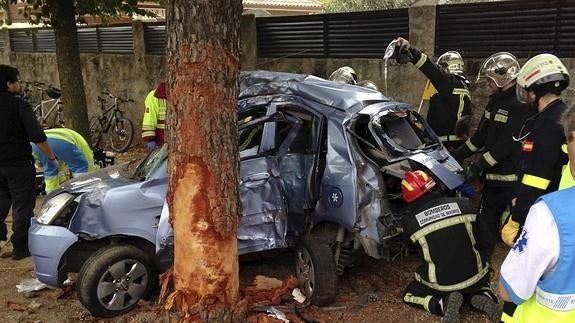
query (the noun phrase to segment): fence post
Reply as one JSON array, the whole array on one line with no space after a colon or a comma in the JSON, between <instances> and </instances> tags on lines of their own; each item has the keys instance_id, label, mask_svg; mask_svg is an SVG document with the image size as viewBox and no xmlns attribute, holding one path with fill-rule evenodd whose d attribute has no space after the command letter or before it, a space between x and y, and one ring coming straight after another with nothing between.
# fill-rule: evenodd
<instances>
[{"instance_id":1,"label":"fence post","mask_svg":"<svg viewBox=\"0 0 575 323\"><path fill-rule=\"evenodd\" d=\"M145 45L144 26L143 22L140 20L133 20L132 24L133 40L133 53L135 61L138 63L144 62L144 60L146 49Z\"/></svg>"},{"instance_id":2,"label":"fence post","mask_svg":"<svg viewBox=\"0 0 575 323\"><path fill-rule=\"evenodd\" d=\"M428 55L430 58L435 56L436 13L437 0L418 0L408 8L409 22L409 40L412 45Z\"/></svg>"},{"instance_id":3,"label":"fence post","mask_svg":"<svg viewBox=\"0 0 575 323\"><path fill-rule=\"evenodd\" d=\"M241 19L240 34L240 56L241 70L251 70L256 69L257 61L257 33L256 20L253 14L247 15L242 15Z\"/></svg>"}]
</instances>

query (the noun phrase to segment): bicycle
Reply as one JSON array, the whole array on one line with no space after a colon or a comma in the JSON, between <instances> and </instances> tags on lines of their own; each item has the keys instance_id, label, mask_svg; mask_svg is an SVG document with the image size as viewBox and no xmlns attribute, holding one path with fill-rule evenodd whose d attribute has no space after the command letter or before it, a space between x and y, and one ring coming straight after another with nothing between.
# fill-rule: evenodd
<instances>
[{"instance_id":1,"label":"bicycle","mask_svg":"<svg viewBox=\"0 0 575 323\"><path fill-rule=\"evenodd\" d=\"M111 105L106 107L106 99L100 96L96 97L100 104L100 112L90 118L89 125L91 139L91 143L93 148L99 147L101 140L105 133L108 137L111 149L117 152L125 152L129 147L133 139L133 124L131 120L123 116L124 112L120 109L120 105L125 103L134 102L134 100L115 96L107 92L100 92L109 97L113 101Z\"/></svg>"},{"instance_id":2,"label":"bicycle","mask_svg":"<svg viewBox=\"0 0 575 323\"><path fill-rule=\"evenodd\" d=\"M63 113L60 89L49 85L47 89L43 89L44 83L36 81L29 82L24 82L24 87L22 91L22 98L33 105L33 110L39 122L44 128L55 127L65 127L65 120L63 116ZM40 91L40 103L36 104L32 103L32 99L30 85L34 86L36 91ZM51 116L55 110L57 115L53 118L53 122L51 126L47 123ZM45 100L43 95L45 94L50 98Z\"/></svg>"}]
</instances>

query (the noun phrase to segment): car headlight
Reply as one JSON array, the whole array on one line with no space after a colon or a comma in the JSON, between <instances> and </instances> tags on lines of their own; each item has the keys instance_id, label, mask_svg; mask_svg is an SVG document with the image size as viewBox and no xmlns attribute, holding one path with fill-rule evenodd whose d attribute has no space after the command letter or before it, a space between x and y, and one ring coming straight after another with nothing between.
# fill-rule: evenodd
<instances>
[{"instance_id":1,"label":"car headlight","mask_svg":"<svg viewBox=\"0 0 575 323\"><path fill-rule=\"evenodd\" d=\"M45 202L39 214L36 219L37 222L43 224L52 224L61 214L65 213L64 210L68 210L68 205L69 207L74 200L75 196L67 193L62 193L55 196Z\"/></svg>"}]
</instances>

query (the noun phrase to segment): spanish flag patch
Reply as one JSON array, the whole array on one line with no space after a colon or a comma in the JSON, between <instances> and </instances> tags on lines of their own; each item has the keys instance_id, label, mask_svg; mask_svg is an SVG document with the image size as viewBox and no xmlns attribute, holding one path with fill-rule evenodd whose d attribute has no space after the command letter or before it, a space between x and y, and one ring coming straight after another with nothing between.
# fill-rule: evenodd
<instances>
[{"instance_id":1,"label":"spanish flag patch","mask_svg":"<svg viewBox=\"0 0 575 323\"><path fill-rule=\"evenodd\" d=\"M522 150L525 152L531 152L533 149L533 141L525 141L522 146Z\"/></svg>"}]
</instances>

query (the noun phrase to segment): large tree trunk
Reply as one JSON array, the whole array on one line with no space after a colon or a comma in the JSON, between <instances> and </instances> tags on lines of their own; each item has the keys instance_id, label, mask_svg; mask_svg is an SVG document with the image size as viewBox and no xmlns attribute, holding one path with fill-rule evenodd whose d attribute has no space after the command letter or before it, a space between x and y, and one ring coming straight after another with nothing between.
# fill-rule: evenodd
<instances>
[{"instance_id":1,"label":"large tree trunk","mask_svg":"<svg viewBox=\"0 0 575 323\"><path fill-rule=\"evenodd\" d=\"M239 299L239 280L236 233L240 214L238 187L238 159L236 123L239 69L239 30L242 5L240 0L203 0L193 1L173 0L168 2L167 10L168 100L170 106L168 116L169 176L168 203L170 207L175 243L175 258L172 277L175 291L167 298L166 307L181 311L186 321L222 322L241 321L245 316L245 303Z\"/></svg>"},{"instance_id":2,"label":"large tree trunk","mask_svg":"<svg viewBox=\"0 0 575 323\"><path fill-rule=\"evenodd\" d=\"M77 37L76 12L73 0L52 0L48 2L53 9L51 23L55 33L55 40L58 69L60 84L62 91L62 98L64 115L66 120L66 127L73 129L81 134L90 142L90 135L89 131L87 109Z\"/></svg>"}]
</instances>

